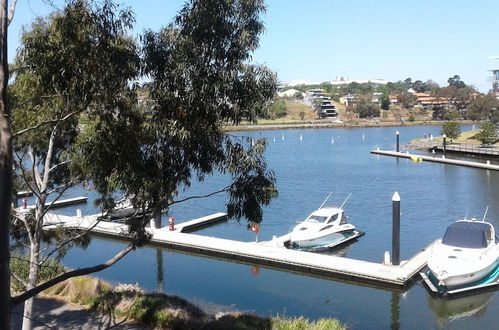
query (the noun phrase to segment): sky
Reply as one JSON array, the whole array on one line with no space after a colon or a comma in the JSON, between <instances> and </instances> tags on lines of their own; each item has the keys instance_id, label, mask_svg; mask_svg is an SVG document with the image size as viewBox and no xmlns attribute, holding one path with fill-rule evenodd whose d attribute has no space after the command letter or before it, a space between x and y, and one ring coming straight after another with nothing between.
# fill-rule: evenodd
<instances>
[{"instance_id":1,"label":"sky","mask_svg":"<svg viewBox=\"0 0 499 330\"><path fill-rule=\"evenodd\" d=\"M421 0L417 1L363 0L266 0L267 10L262 17L265 24L265 31L260 40L260 48L254 53L253 62L266 65L276 72L281 82L305 79L311 82L331 81L340 76L356 79L383 79L392 81L403 80L409 77L413 80L433 80L446 87L448 78L457 74L466 84L473 85L482 92L487 92L490 88L491 69L499 69L499 59L489 59L490 56L499 56L499 0ZM184 4L185 0L115 0L132 8L136 15L136 26L133 33L137 36L146 29L157 30L168 24ZM15 17L9 28L9 60L13 59L18 46L21 27L30 23L37 16L43 16L54 9L41 0L18 0ZM52 0L56 7L62 8L64 1Z\"/></svg>"}]
</instances>

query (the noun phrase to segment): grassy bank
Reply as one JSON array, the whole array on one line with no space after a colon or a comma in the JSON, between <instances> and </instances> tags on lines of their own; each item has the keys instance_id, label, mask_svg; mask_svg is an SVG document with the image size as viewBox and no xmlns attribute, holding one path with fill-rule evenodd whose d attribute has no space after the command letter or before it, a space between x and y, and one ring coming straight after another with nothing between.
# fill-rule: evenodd
<instances>
[{"instance_id":1,"label":"grassy bank","mask_svg":"<svg viewBox=\"0 0 499 330\"><path fill-rule=\"evenodd\" d=\"M384 127L414 126L431 125L442 125L445 121L435 121L431 120L431 112L426 112L416 111L410 112L406 110L401 110L396 107L393 110L387 111L382 110L380 118L374 120L368 119L361 119L347 113L344 105L335 103L341 123L334 123L332 118L319 119L313 109L299 102L284 100L289 113L285 117L273 119L260 119L255 123L243 122L237 126L227 126L223 129L227 131L240 131L263 130L313 128L339 128ZM471 124L471 121L461 121L460 124ZM303 113L303 121L301 118L300 113Z\"/></svg>"},{"instance_id":2,"label":"grassy bank","mask_svg":"<svg viewBox=\"0 0 499 330\"><path fill-rule=\"evenodd\" d=\"M106 315L111 319L118 319L137 322L139 324L161 329L274 329L285 330L289 329L296 330L314 329L318 330L335 329L346 329L346 326L333 319L322 319L315 321L310 321L302 317L298 318L283 317L281 316L269 318L241 312L221 313L214 315L206 314L198 307L179 297L158 293L147 293L135 285L120 285L113 288L109 283L90 277L78 277L63 282L44 292L46 296L82 305Z\"/></svg>"}]
</instances>

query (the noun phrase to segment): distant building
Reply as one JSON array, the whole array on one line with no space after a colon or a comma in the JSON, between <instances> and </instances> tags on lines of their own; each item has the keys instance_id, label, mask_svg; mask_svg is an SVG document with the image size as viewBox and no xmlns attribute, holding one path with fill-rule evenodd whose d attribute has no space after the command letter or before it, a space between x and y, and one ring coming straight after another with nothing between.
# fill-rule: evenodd
<instances>
[{"instance_id":1,"label":"distant building","mask_svg":"<svg viewBox=\"0 0 499 330\"><path fill-rule=\"evenodd\" d=\"M377 85L386 85L389 81L381 79L377 79L357 80L352 80L347 77L339 76L341 77L336 77L336 79L329 82L334 86L343 85L347 85L354 82L361 84L366 83L371 83Z\"/></svg>"},{"instance_id":2,"label":"distant building","mask_svg":"<svg viewBox=\"0 0 499 330\"><path fill-rule=\"evenodd\" d=\"M301 95L303 96L301 97L305 97L305 93L303 93L295 89L290 89L285 91L279 92L277 93L279 97L293 97L297 95L297 93Z\"/></svg>"},{"instance_id":3,"label":"distant building","mask_svg":"<svg viewBox=\"0 0 499 330\"><path fill-rule=\"evenodd\" d=\"M320 118L335 118L337 117L337 113L335 105L329 100L325 100L321 102L321 104L320 109L318 114Z\"/></svg>"},{"instance_id":4,"label":"distant building","mask_svg":"<svg viewBox=\"0 0 499 330\"><path fill-rule=\"evenodd\" d=\"M347 95L343 95L345 96L340 97L339 101L346 106L350 105L354 103L355 103L356 97L356 96L349 94Z\"/></svg>"},{"instance_id":5,"label":"distant building","mask_svg":"<svg viewBox=\"0 0 499 330\"><path fill-rule=\"evenodd\" d=\"M304 99L304 103L309 106L314 107L316 104L316 100L328 100L331 98L327 96L326 96L323 89L311 89L306 91Z\"/></svg>"},{"instance_id":6,"label":"distant building","mask_svg":"<svg viewBox=\"0 0 499 330\"><path fill-rule=\"evenodd\" d=\"M494 93L499 100L499 69L491 69L493 70L488 70L492 72L492 77L490 78L491 84L492 82L492 87L491 91ZM490 56L489 59L499 59L499 56Z\"/></svg>"}]
</instances>

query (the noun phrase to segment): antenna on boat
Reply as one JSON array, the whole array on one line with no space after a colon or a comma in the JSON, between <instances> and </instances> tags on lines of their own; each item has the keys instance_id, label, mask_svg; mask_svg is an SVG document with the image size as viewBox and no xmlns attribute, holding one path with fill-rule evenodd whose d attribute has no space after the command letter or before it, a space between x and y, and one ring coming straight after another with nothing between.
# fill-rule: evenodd
<instances>
[{"instance_id":1,"label":"antenna on boat","mask_svg":"<svg viewBox=\"0 0 499 330\"><path fill-rule=\"evenodd\" d=\"M489 206L487 206L485 211L484 216L482 220L482 221L486 221L485 220L488 210Z\"/></svg>"},{"instance_id":2,"label":"antenna on boat","mask_svg":"<svg viewBox=\"0 0 499 330\"><path fill-rule=\"evenodd\" d=\"M346 203L352 194L353 193L350 193L341 205L340 208L341 210L343 207Z\"/></svg>"},{"instance_id":3,"label":"antenna on boat","mask_svg":"<svg viewBox=\"0 0 499 330\"><path fill-rule=\"evenodd\" d=\"M464 220L467 220L467 216L469 212L469 208L468 208L464 218Z\"/></svg>"},{"instance_id":4,"label":"antenna on boat","mask_svg":"<svg viewBox=\"0 0 499 330\"><path fill-rule=\"evenodd\" d=\"M324 205L330 197L332 194L332 192L330 192L330 193L320 206L319 209L323 207Z\"/></svg>"}]
</instances>

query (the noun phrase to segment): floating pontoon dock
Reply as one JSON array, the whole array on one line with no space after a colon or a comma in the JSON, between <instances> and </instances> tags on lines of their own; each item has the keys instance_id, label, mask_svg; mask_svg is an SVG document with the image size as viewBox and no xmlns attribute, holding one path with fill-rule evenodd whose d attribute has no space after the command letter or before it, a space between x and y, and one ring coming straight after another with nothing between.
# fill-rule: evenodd
<instances>
[{"instance_id":1,"label":"floating pontoon dock","mask_svg":"<svg viewBox=\"0 0 499 330\"><path fill-rule=\"evenodd\" d=\"M53 202L46 202L45 206L47 207L56 208L79 204L87 202L88 198L89 197L77 197L68 199L60 200ZM29 209L33 209L37 206L33 205L29 205L25 208Z\"/></svg>"},{"instance_id":2,"label":"floating pontoon dock","mask_svg":"<svg viewBox=\"0 0 499 330\"><path fill-rule=\"evenodd\" d=\"M442 163L447 164L464 166L483 169L499 171L499 165L493 165L489 163L482 163L470 161L456 160L452 159L448 159L444 157L428 156L393 151L379 150L371 150L371 153L381 155L412 159L423 161Z\"/></svg>"},{"instance_id":3,"label":"floating pontoon dock","mask_svg":"<svg viewBox=\"0 0 499 330\"><path fill-rule=\"evenodd\" d=\"M209 216L204 217L181 223L175 225L175 231L179 231L184 233L194 231L204 227L218 223L223 221L227 221L227 215L224 213L216 213Z\"/></svg>"},{"instance_id":4,"label":"floating pontoon dock","mask_svg":"<svg viewBox=\"0 0 499 330\"><path fill-rule=\"evenodd\" d=\"M184 233L179 230L171 231L166 227L159 229L148 229L152 235L151 243L178 250L202 254L221 258L231 261L250 262L266 266L296 271L306 274L325 276L388 287L397 288L404 288L411 280L426 264L429 247L425 248L409 260L398 266L386 265L378 263L288 249L280 246L277 239L263 243L244 242ZM128 225L97 220L98 215L77 217L57 215L50 213L46 217L47 228L61 226L86 230L106 236L122 239L127 239ZM220 217L219 213L210 216L204 217L205 221ZM177 228L182 228L180 223Z\"/></svg>"}]
</instances>

